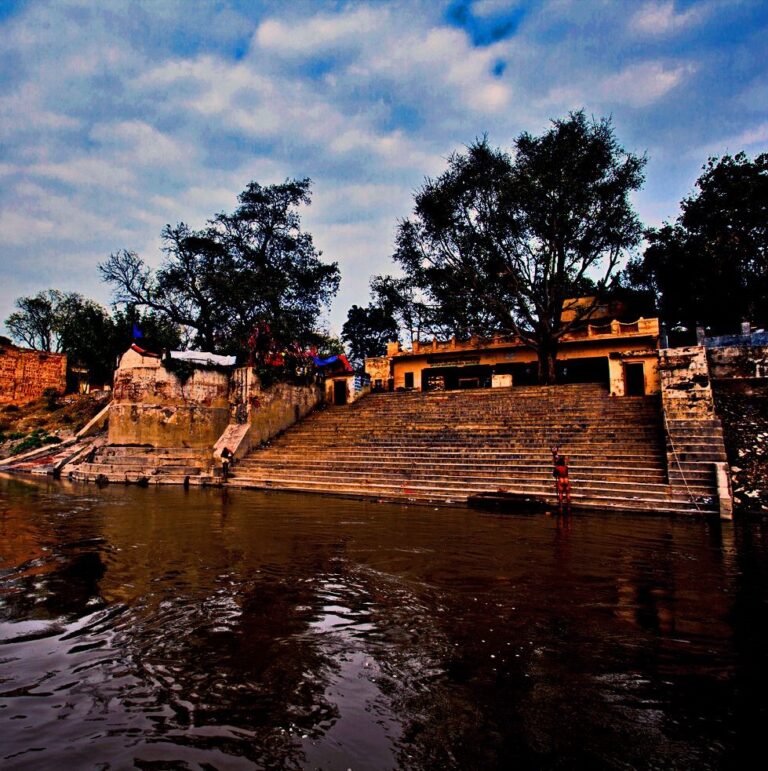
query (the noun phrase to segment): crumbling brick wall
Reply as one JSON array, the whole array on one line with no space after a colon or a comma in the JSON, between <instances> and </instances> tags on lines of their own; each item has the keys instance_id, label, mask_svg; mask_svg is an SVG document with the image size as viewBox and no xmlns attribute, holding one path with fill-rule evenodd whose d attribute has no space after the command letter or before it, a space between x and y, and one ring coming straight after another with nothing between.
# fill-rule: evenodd
<instances>
[{"instance_id":1,"label":"crumbling brick wall","mask_svg":"<svg viewBox=\"0 0 768 771\"><path fill-rule=\"evenodd\" d=\"M0 343L0 404L22 404L40 398L46 389L52 388L63 394L66 386L67 356L63 354L44 352L20 348L11 344Z\"/></svg>"}]
</instances>

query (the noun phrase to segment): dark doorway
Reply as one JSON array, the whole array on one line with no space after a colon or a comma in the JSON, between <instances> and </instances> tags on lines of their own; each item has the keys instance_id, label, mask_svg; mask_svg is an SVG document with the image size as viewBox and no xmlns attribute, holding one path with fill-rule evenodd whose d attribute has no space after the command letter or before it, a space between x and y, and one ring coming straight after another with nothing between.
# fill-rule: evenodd
<instances>
[{"instance_id":1,"label":"dark doorway","mask_svg":"<svg viewBox=\"0 0 768 771\"><path fill-rule=\"evenodd\" d=\"M414 372L404 372L404 387L408 390L412 390L414 386Z\"/></svg>"},{"instance_id":2,"label":"dark doorway","mask_svg":"<svg viewBox=\"0 0 768 771\"><path fill-rule=\"evenodd\" d=\"M519 386L534 385L538 384L538 367L537 362L529 362L527 363L520 363L497 365L495 370L497 374L512 374L513 382L513 386Z\"/></svg>"},{"instance_id":3,"label":"dark doorway","mask_svg":"<svg viewBox=\"0 0 768 771\"><path fill-rule=\"evenodd\" d=\"M625 391L627 396L640 396L645 395L645 390L644 367L643 363L629 363L624 365L625 371Z\"/></svg>"},{"instance_id":4,"label":"dark doorway","mask_svg":"<svg viewBox=\"0 0 768 771\"><path fill-rule=\"evenodd\" d=\"M454 390L472 388L491 388L492 367L485 365L472 365L457 367L433 367L422 371L422 379L424 390Z\"/></svg>"},{"instance_id":5,"label":"dark doorway","mask_svg":"<svg viewBox=\"0 0 768 771\"><path fill-rule=\"evenodd\" d=\"M556 361L558 383L600 383L608 386L609 380L608 357L588 357L586 358L575 358Z\"/></svg>"},{"instance_id":6,"label":"dark doorway","mask_svg":"<svg viewBox=\"0 0 768 771\"><path fill-rule=\"evenodd\" d=\"M347 385L346 380L336 380L334 383L334 405L345 405L347 402Z\"/></svg>"}]
</instances>

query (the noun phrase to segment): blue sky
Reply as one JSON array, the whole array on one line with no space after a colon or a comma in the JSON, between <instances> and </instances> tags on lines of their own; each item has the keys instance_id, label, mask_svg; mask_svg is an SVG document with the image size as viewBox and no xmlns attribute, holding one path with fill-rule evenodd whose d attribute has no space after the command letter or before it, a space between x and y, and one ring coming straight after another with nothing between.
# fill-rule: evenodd
<instances>
[{"instance_id":1,"label":"blue sky","mask_svg":"<svg viewBox=\"0 0 768 771\"><path fill-rule=\"evenodd\" d=\"M627 149L648 155L645 187L634 200L642 220L650 226L675 217L707 157L742 150L753 156L768 149L768 4L763 0L515 0L352 2L259 2L168 0L0 0L0 320L8 317L16 297L52 287L79 292L108 305L111 290L100 282L96 267L112 250L133 249L154 266L160 261L159 236L163 224L183 221L199 227L217 211L233 209L237 195L251 179L265 184L308 175L314 182L314 201L302 216L327 259L339 261L343 284L325 324L338 333L351 303L366 304L370 275L393 270L390 258L397 219L409 215L413 193L427 176L440 173L449 154L486 132L491 143L507 148L521 131L542 132L551 120L581 107L594 116L612 115L619 140Z\"/></svg>"}]
</instances>

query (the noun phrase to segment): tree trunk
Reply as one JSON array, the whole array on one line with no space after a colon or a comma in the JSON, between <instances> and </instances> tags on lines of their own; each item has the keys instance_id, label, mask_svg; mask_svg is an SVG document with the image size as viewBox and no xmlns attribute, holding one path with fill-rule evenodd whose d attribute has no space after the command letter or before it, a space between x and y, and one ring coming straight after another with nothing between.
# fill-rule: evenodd
<instances>
[{"instance_id":1,"label":"tree trunk","mask_svg":"<svg viewBox=\"0 0 768 771\"><path fill-rule=\"evenodd\" d=\"M537 353L538 355L538 380L540 385L552 385L556 383L557 344L553 341L540 342Z\"/></svg>"}]
</instances>

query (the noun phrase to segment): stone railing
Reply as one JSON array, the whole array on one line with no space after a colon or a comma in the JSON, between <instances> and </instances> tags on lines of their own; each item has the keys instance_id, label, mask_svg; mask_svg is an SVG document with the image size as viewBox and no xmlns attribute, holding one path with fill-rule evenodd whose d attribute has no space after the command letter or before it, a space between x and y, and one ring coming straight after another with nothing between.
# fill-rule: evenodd
<instances>
[{"instance_id":1,"label":"stone railing","mask_svg":"<svg viewBox=\"0 0 768 771\"><path fill-rule=\"evenodd\" d=\"M614 320L603 323L588 323L565 334L561 339L562 343L579 342L584 340L635 337L655 337L659 335L659 321L655 318L639 318L636 322L627 323ZM491 338L483 338L476 336L464 341L459 341L454 337L447 341L439 341L435 338L430 342L414 341L411 349L399 351L393 355L408 355L475 350L479 348L485 349L502 348L527 345L517 336L511 335L496 335Z\"/></svg>"}]
</instances>

